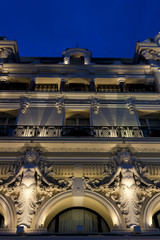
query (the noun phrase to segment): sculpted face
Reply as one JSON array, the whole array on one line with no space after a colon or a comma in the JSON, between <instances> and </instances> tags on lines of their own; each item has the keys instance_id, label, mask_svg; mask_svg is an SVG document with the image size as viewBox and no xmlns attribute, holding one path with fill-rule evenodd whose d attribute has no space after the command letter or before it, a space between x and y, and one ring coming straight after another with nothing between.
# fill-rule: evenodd
<instances>
[{"instance_id":1,"label":"sculpted face","mask_svg":"<svg viewBox=\"0 0 160 240\"><path fill-rule=\"evenodd\" d=\"M35 161L36 160L36 156L35 152L31 151L27 151L26 154L26 162L30 162L28 163Z\"/></svg>"},{"instance_id":2,"label":"sculpted face","mask_svg":"<svg viewBox=\"0 0 160 240\"><path fill-rule=\"evenodd\" d=\"M122 164L122 163L126 164L131 162L131 156L129 152L119 152L117 157L118 157L120 163Z\"/></svg>"}]
</instances>

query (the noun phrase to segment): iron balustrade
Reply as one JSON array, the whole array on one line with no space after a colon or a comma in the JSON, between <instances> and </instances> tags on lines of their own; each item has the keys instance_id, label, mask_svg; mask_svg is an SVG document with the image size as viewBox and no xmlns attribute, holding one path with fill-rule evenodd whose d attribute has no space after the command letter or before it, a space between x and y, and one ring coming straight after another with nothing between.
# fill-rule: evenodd
<instances>
[{"instance_id":1,"label":"iron balustrade","mask_svg":"<svg viewBox=\"0 0 160 240\"><path fill-rule=\"evenodd\" d=\"M35 138L46 137L50 138L69 137L87 137L108 138L128 138L155 137L160 137L160 126L144 126L139 127L137 126L93 126L95 127L87 126L35 126L19 125L15 126L11 125L0 125L0 137L30 137Z\"/></svg>"}]
</instances>

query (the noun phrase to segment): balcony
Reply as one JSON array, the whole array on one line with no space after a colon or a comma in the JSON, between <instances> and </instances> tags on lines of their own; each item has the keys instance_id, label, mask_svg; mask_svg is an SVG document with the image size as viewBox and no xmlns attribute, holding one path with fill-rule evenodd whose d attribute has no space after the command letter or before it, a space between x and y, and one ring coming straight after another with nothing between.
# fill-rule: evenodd
<instances>
[{"instance_id":1,"label":"balcony","mask_svg":"<svg viewBox=\"0 0 160 240\"><path fill-rule=\"evenodd\" d=\"M51 92L49 91L53 92L57 92L58 90L58 84L36 84L34 88L35 91L48 91Z\"/></svg>"},{"instance_id":2,"label":"balcony","mask_svg":"<svg viewBox=\"0 0 160 240\"><path fill-rule=\"evenodd\" d=\"M90 90L90 85L88 84L83 84L71 83L69 84L65 84L65 91L68 92L81 91L85 92L89 92Z\"/></svg>"},{"instance_id":3,"label":"balcony","mask_svg":"<svg viewBox=\"0 0 160 240\"><path fill-rule=\"evenodd\" d=\"M127 84L123 86L119 85L112 85L98 84L97 87L97 92L139 92L143 93L144 91L144 93L149 92L156 92L156 90L154 84L149 85L141 84Z\"/></svg>"},{"instance_id":4,"label":"balcony","mask_svg":"<svg viewBox=\"0 0 160 240\"><path fill-rule=\"evenodd\" d=\"M29 83L21 82L11 82L7 81L5 82L1 81L0 84L0 91L25 91L29 90Z\"/></svg>"},{"instance_id":5,"label":"balcony","mask_svg":"<svg viewBox=\"0 0 160 240\"><path fill-rule=\"evenodd\" d=\"M0 137L4 137L37 138L42 138L40 137L47 138L74 137L105 138L155 138L160 137L160 126L156 127L148 127L126 126L97 126L93 127L83 126L23 126L1 125L0 128Z\"/></svg>"}]
</instances>

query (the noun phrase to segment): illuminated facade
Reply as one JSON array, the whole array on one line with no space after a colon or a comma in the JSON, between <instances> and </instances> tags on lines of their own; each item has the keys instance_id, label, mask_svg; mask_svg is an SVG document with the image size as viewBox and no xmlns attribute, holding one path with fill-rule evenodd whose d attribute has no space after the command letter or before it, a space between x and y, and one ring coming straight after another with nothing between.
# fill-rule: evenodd
<instances>
[{"instance_id":1,"label":"illuminated facade","mask_svg":"<svg viewBox=\"0 0 160 240\"><path fill-rule=\"evenodd\" d=\"M47 233L108 234L143 234L147 233L157 234L160 226L160 33L153 39L137 42L134 59L92 58L91 52L86 49L75 48L64 51L61 58L19 57L16 41L10 41L4 37L0 37L0 227L0 233L26 233L43 234Z\"/></svg>"}]
</instances>

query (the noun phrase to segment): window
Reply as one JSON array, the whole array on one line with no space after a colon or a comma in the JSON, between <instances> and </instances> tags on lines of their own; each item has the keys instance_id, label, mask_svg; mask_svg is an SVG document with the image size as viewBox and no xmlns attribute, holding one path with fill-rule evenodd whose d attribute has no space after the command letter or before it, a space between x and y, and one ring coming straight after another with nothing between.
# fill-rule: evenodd
<instances>
[{"instance_id":1,"label":"window","mask_svg":"<svg viewBox=\"0 0 160 240\"><path fill-rule=\"evenodd\" d=\"M18 112L18 110L9 110L7 111L0 111L0 125L13 125L15 124Z\"/></svg>"},{"instance_id":2,"label":"window","mask_svg":"<svg viewBox=\"0 0 160 240\"><path fill-rule=\"evenodd\" d=\"M1 109L0 114L0 136L12 136L14 128L13 124L14 125L15 125L17 117L18 111L19 110L14 110L2 111Z\"/></svg>"},{"instance_id":3,"label":"window","mask_svg":"<svg viewBox=\"0 0 160 240\"><path fill-rule=\"evenodd\" d=\"M82 56L75 56L73 54L70 58L70 64L79 65L85 64L84 63L84 57Z\"/></svg>"},{"instance_id":4,"label":"window","mask_svg":"<svg viewBox=\"0 0 160 240\"><path fill-rule=\"evenodd\" d=\"M144 137L160 137L160 112L158 111L138 111L139 120L143 133Z\"/></svg>"},{"instance_id":5,"label":"window","mask_svg":"<svg viewBox=\"0 0 160 240\"><path fill-rule=\"evenodd\" d=\"M159 211L155 213L152 218L153 226L153 227L160 228L160 211Z\"/></svg>"},{"instance_id":6,"label":"window","mask_svg":"<svg viewBox=\"0 0 160 240\"><path fill-rule=\"evenodd\" d=\"M84 127L90 126L90 111L88 110L66 110L65 115L65 125L68 126L86 126Z\"/></svg>"},{"instance_id":7,"label":"window","mask_svg":"<svg viewBox=\"0 0 160 240\"><path fill-rule=\"evenodd\" d=\"M0 228L3 228L4 226L4 219L3 215L0 214Z\"/></svg>"},{"instance_id":8,"label":"window","mask_svg":"<svg viewBox=\"0 0 160 240\"><path fill-rule=\"evenodd\" d=\"M89 136L91 135L90 122L90 110L66 110L65 113L65 125L63 133L63 136Z\"/></svg>"},{"instance_id":9,"label":"window","mask_svg":"<svg viewBox=\"0 0 160 240\"><path fill-rule=\"evenodd\" d=\"M100 215L95 212L85 208L73 208L60 212L57 216L53 218L47 228L48 232L67 233L91 233L104 232L108 232L110 231L108 225Z\"/></svg>"}]
</instances>

